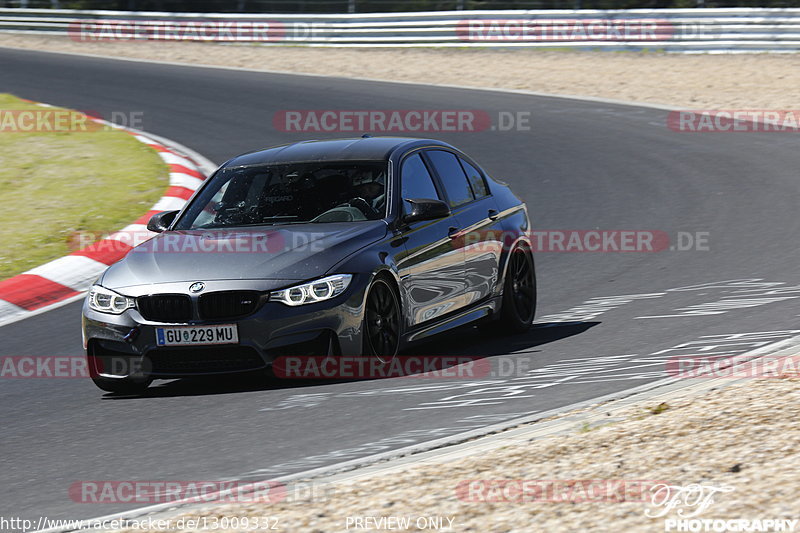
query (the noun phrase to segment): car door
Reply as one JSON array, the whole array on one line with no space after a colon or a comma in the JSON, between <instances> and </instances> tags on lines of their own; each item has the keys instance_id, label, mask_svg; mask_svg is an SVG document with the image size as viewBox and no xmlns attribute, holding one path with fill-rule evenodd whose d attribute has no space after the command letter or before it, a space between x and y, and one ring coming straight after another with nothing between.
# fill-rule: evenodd
<instances>
[{"instance_id":1,"label":"car door","mask_svg":"<svg viewBox=\"0 0 800 533\"><path fill-rule=\"evenodd\" d=\"M485 298L492 294L498 279L500 261L503 243L503 234L496 203L490 193L485 179L481 171L474 165L458 154L442 149L430 149L425 151L425 156L445 192L454 217L458 220L461 235L456 240L455 245L464 249L465 263L465 306Z\"/></svg>"},{"instance_id":2,"label":"car door","mask_svg":"<svg viewBox=\"0 0 800 533\"><path fill-rule=\"evenodd\" d=\"M463 307L466 303L466 283L464 265L464 249L456 245L453 237L459 229L457 221L451 216L441 219L415 222L401 226L399 237L404 247L404 255L395 256L405 298L407 324L411 327L420 325ZM418 151L406 156L400 165L400 182L401 198L445 200ZM403 211L407 214L410 204L402 199Z\"/></svg>"}]
</instances>

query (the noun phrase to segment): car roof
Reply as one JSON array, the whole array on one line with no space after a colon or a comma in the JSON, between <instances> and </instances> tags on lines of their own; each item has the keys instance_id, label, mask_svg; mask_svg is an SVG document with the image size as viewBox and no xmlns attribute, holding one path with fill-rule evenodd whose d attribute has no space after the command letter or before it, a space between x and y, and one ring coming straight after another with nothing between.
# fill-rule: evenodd
<instances>
[{"instance_id":1,"label":"car roof","mask_svg":"<svg viewBox=\"0 0 800 533\"><path fill-rule=\"evenodd\" d=\"M361 137L355 138L324 140L313 140L297 142L265 149L240 155L230 160L225 166L244 166L262 164L301 162L363 160L388 160L392 154L399 150L406 151L421 146L428 146L433 145L453 148L448 144L438 140L401 137Z\"/></svg>"}]
</instances>

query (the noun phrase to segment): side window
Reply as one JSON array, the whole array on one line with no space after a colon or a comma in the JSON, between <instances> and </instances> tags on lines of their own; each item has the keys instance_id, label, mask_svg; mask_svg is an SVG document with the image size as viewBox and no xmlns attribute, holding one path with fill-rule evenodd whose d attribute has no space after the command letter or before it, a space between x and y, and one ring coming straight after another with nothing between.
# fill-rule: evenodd
<instances>
[{"instance_id":1,"label":"side window","mask_svg":"<svg viewBox=\"0 0 800 533\"><path fill-rule=\"evenodd\" d=\"M467 178L456 156L452 153L440 150L430 150L426 152L433 164L444 185L451 207L453 208L473 200L474 196L467 180Z\"/></svg>"},{"instance_id":2,"label":"side window","mask_svg":"<svg viewBox=\"0 0 800 533\"><path fill-rule=\"evenodd\" d=\"M486 196L489 194L486 184L479 170L463 159L459 158L459 160L466 174L474 195L478 198Z\"/></svg>"},{"instance_id":3,"label":"side window","mask_svg":"<svg viewBox=\"0 0 800 533\"><path fill-rule=\"evenodd\" d=\"M405 159L402 165L401 176L401 193L403 199L409 198L424 199L440 199L431 176L424 162L419 154L415 154Z\"/></svg>"}]
</instances>

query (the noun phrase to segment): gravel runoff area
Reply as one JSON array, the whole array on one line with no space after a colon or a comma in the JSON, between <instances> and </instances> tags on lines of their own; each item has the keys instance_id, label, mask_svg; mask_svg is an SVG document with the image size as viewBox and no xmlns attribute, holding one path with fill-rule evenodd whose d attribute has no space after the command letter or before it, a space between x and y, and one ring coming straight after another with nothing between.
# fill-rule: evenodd
<instances>
[{"instance_id":1,"label":"gravel runoff area","mask_svg":"<svg viewBox=\"0 0 800 533\"><path fill-rule=\"evenodd\" d=\"M777 529L735 529L742 526L753 527L757 520L790 520L783 531L800 530L800 431L797 424L797 406L800 402L800 379L783 377L752 380L693 397L678 397L665 403L639 402L614 415L611 422L590 427L576 425L574 432L469 456L441 464L424 464L312 491L304 485L303 494L317 493L318 498L300 497L293 502L220 504L173 517L163 530L204 531L201 527L187 527L187 520L197 520L196 524L221 525L216 531L246 531L244 519L286 532L396 531L436 531L434 524L447 526L440 531L463 532L578 532L585 531L632 532L678 531L679 523L667 524L683 513L687 520L723 520L737 531L773 531ZM675 487L670 494L638 491L662 482ZM688 492L694 483L706 487L704 495ZM521 489L516 480L528 480L528 488ZM539 501L549 495L548 486L553 488L551 501ZM679 502L671 510L663 501ZM125 532L142 531L139 524ZM535 493L537 486L543 489L542 498ZM686 522L689 529L699 522ZM619 497L623 486L627 496ZM594 501L573 501L588 497ZM514 481L503 485L496 480ZM406 520L410 527L398 526ZM160 529L143 529L152 533Z\"/></svg>"},{"instance_id":2,"label":"gravel runoff area","mask_svg":"<svg viewBox=\"0 0 800 533\"><path fill-rule=\"evenodd\" d=\"M247 531L241 518L269 519L258 528L308 532L429 530L464 532L599 531L679 531L680 524L667 524L666 519L697 519L752 520L726 524L740 530L780 530L778 525L755 520L800 520L800 429L796 423L800 392L800 379L755 379L695 397L681 397L665 404L635 403L605 426L576 428L573 434L553 436L440 464L425 464L382 475L340 483L321 492L327 497L266 504L228 504L209 507L180 517L229 519L230 528L218 527L214 531ZM800 107L800 55L685 55L454 49L330 49L291 47L227 46L193 43L77 43L64 38L8 35L0 35L0 46L195 63L343 76L529 90L546 93L600 97L700 109L791 109ZM639 482L662 482L687 489L698 483L706 487L704 495L673 490L668 499L677 505L664 516L652 517L665 509L637 497ZM782 523L786 530L800 531L800 522ZM490 480L527 480L529 484L499 483ZM541 501L542 495L554 495L558 501ZM184 524L180 531L201 531ZM706 523L710 531L722 523ZM602 501L577 501L583 497ZM619 497L622 486L628 496Z\"/></svg>"},{"instance_id":3,"label":"gravel runoff area","mask_svg":"<svg viewBox=\"0 0 800 533\"><path fill-rule=\"evenodd\" d=\"M702 109L797 109L800 105L800 54L779 54L686 55L657 53L541 51L521 49L447 49L425 48L390 49L321 48L248 45L236 46L207 43L153 42L77 42L64 37L0 34L0 46L4 46L180 62L377 79L529 90L553 94L590 96Z\"/></svg>"}]
</instances>

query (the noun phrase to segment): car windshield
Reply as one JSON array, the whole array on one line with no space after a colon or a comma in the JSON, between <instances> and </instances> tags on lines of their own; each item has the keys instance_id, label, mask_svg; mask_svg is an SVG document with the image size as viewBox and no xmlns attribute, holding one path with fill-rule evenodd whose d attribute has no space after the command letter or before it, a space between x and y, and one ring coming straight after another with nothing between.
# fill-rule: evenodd
<instances>
[{"instance_id":1,"label":"car windshield","mask_svg":"<svg viewBox=\"0 0 800 533\"><path fill-rule=\"evenodd\" d=\"M280 224L364 221L384 218L386 214L386 188L388 163L384 161L291 163L229 168L216 173L212 181L191 204L175 228L184 230Z\"/></svg>"}]
</instances>

